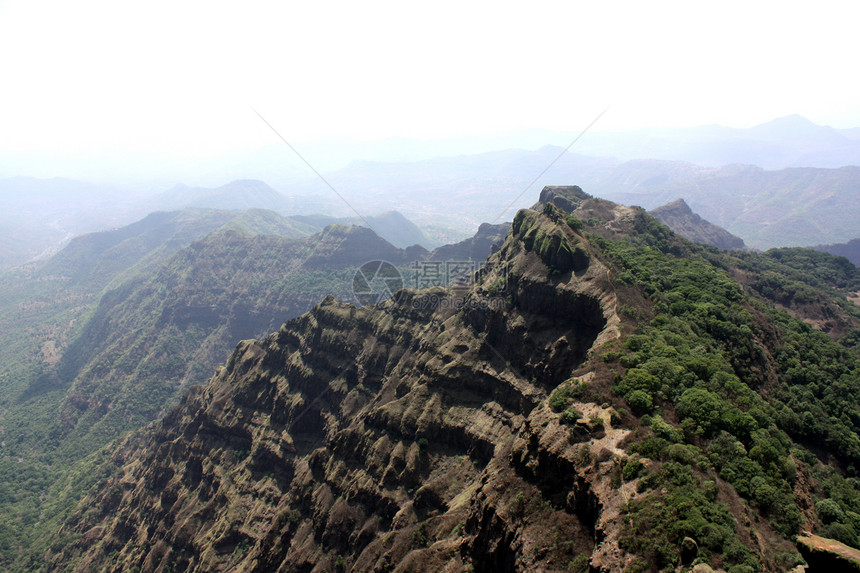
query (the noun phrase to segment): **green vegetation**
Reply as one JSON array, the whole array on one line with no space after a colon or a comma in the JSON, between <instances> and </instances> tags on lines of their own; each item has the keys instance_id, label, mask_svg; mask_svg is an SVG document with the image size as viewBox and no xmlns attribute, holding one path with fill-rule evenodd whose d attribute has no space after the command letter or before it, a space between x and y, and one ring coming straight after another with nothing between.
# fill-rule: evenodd
<instances>
[{"instance_id":1,"label":"green vegetation","mask_svg":"<svg viewBox=\"0 0 860 573\"><path fill-rule=\"evenodd\" d=\"M627 369L612 388L650 428L630 450L659 462L639 483L646 496L629 506L630 526L623 538L627 548L645 557L658 568L676 563L681 540L688 535L699 543L705 559L732 571L759 570L760 566L735 533L739 517L716 499L718 477L732 486L751 510L760 513L780 535L791 537L805 524L794 492L799 466L809 467L821 482L823 500L816 506L825 526L822 530L856 547L860 504L860 480L854 477L860 454L860 362L856 351L748 294L726 272L736 256L773 284L772 276L779 276L781 288L811 284L818 296L838 299L840 289L856 287L857 275L829 254L782 250L760 255L750 253L721 255L716 250L679 241L668 230L642 214L635 223L638 235L619 241L591 238L616 265L620 282L634 286L652 301L653 320L641 323L625 342L623 354L606 356ZM825 446L827 455L841 459L845 474L821 463L804 445ZM628 464L623 471L625 480L639 474L642 469ZM751 292L761 294L763 281L753 277ZM804 259L822 260L803 272ZM769 373L766 365L773 364L778 371ZM668 412L677 424L665 422Z\"/></svg>"},{"instance_id":2,"label":"green vegetation","mask_svg":"<svg viewBox=\"0 0 860 573\"><path fill-rule=\"evenodd\" d=\"M623 531L622 548L642 557L657 570L679 563L681 542L686 536L696 540L700 548L700 554L705 562L733 564L731 571L759 570L760 566L749 548L737 539L735 520L725 504L715 500L716 489L705 487L705 482L692 468L679 461L667 461L660 465L660 470L645 477L640 484L643 489L658 488L655 492L630 504L628 511L630 518Z\"/></svg>"},{"instance_id":3,"label":"green vegetation","mask_svg":"<svg viewBox=\"0 0 860 573\"><path fill-rule=\"evenodd\" d=\"M860 274L855 266L847 258L805 248L779 248L770 250L763 254L744 252L732 253L733 264L742 269L756 272L767 279L760 279L752 286L766 298L775 299L781 298L779 291L789 295L794 290L801 290L797 285L806 285L817 290L823 290L831 294L840 291L854 292L860 289ZM769 280L775 280L774 290L770 292L764 290Z\"/></svg>"},{"instance_id":4,"label":"green vegetation","mask_svg":"<svg viewBox=\"0 0 860 573\"><path fill-rule=\"evenodd\" d=\"M628 459L624 464L622 470L622 476L625 481L631 481L639 477L645 468L644 464L638 459Z\"/></svg>"},{"instance_id":5,"label":"green vegetation","mask_svg":"<svg viewBox=\"0 0 860 573\"><path fill-rule=\"evenodd\" d=\"M512 515L518 519L523 517L525 513L526 505L526 500L525 495L523 491L518 491L514 497L511 503L510 508Z\"/></svg>"},{"instance_id":6,"label":"green vegetation","mask_svg":"<svg viewBox=\"0 0 860 573\"><path fill-rule=\"evenodd\" d=\"M578 381L564 381L550 396L548 402L549 407L556 412L560 412L565 409L570 402L574 399L581 396L585 388L585 384Z\"/></svg>"},{"instance_id":7,"label":"green vegetation","mask_svg":"<svg viewBox=\"0 0 860 573\"><path fill-rule=\"evenodd\" d=\"M574 558L574 559L570 561L567 567L567 570L574 573L586 573L589 569L589 557L586 553L581 553Z\"/></svg>"},{"instance_id":8,"label":"green vegetation","mask_svg":"<svg viewBox=\"0 0 860 573\"><path fill-rule=\"evenodd\" d=\"M571 215L565 216L565 221L570 228L579 233L583 228L583 222L577 218Z\"/></svg>"},{"instance_id":9,"label":"green vegetation","mask_svg":"<svg viewBox=\"0 0 860 573\"><path fill-rule=\"evenodd\" d=\"M565 424L572 425L576 423L581 417L580 412L573 408L567 408L560 414L560 421Z\"/></svg>"},{"instance_id":10,"label":"green vegetation","mask_svg":"<svg viewBox=\"0 0 860 573\"><path fill-rule=\"evenodd\" d=\"M419 547L425 547L429 545L429 540L426 529L427 527L427 522L423 520L412 534L412 541L414 546Z\"/></svg>"}]
</instances>

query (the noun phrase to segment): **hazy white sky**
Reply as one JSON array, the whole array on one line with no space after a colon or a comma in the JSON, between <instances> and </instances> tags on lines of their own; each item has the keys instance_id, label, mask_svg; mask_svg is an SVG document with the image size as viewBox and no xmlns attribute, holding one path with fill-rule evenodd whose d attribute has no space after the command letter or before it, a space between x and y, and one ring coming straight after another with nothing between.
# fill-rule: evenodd
<instances>
[{"instance_id":1,"label":"hazy white sky","mask_svg":"<svg viewBox=\"0 0 860 573\"><path fill-rule=\"evenodd\" d=\"M651 126L687 126L717 123L743 128L794 112L835 127L860 126L860 81L854 61L860 49L856 27L858 11L850 2L529 2L320 2L104 1L0 0L0 152L159 152L195 155L274 143L274 136L252 111L254 107L293 142L332 137L373 139L396 136L425 138L492 134L525 128L579 131L609 104L613 106L594 129L617 130Z\"/></svg>"}]
</instances>

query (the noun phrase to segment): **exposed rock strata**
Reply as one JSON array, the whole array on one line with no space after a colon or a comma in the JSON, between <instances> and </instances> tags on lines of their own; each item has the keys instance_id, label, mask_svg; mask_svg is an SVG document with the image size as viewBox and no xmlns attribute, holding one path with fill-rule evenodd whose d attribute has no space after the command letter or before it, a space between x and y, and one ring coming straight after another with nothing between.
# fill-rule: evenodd
<instances>
[{"instance_id":1,"label":"exposed rock strata","mask_svg":"<svg viewBox=\"0 0 860 573\"><path fill-rule=\"evenodd\" d=\"M525 211L477 284L467 290L408 291L378 307L359 308L327 298L311 312L287 323L267 339L243 342L207 386L194 388L177 408L140 435L126 439L113 453L119 471L79 508L60 534L78 538L47 557L56 568L158 571L409 571L563 571L580 554L587 555L594 570L618 571L631 559L618 547L616 523L624 503L635 494L635 482L612 486L627 431L612 427L610 406L582 402L577 407L603 422L601 430L571 432L546 405L545 398L561 382L577 376L587 384L607 384L601 362L589 350L617 337L619 323L610 272L590 253L588 242L571 228L535 211ZM552 268L553 256L565 244L582 250L586 264Z\"/></svg>"}]
</instances>

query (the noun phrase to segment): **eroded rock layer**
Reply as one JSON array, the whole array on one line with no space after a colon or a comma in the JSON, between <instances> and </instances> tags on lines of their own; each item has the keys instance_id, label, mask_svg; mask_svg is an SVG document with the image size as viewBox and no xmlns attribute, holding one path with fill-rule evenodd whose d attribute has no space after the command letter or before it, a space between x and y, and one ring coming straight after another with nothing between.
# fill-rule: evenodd
<instances>
[{"instance_id":1,"label":"eroded rock layer","mask_svg":"<svg viewBox=\"0 0 860 573\"><path fill-rule=\"evenodd\" d=\"M606 571L623 565L625 558L609 525L634 489L609 485L625 430L613 428L610 405L578 404L592 421L570 430L546 404L546 395L562 381L575 378L583 384L608 384L588 350L617 336L618 319L607 269L591 255L589 243L572 229L537 211L523 211L504 244L470 289L407 291L377 307L359 308L330 299L263 340L243 342L207 386L194 388L171 414L118 446L113 459L120 468L75 514L59 535L78 538L48 557L58 566L86 572L103 566L112 571L390 571L520 571L565 570L580 555Z\"/></svg>"}]
</instances>

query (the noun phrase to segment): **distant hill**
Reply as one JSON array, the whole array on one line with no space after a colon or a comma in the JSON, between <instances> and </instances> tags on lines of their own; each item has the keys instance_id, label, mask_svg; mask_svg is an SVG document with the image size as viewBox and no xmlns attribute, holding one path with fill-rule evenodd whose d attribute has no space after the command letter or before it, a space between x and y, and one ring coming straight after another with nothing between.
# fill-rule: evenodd
<instances>
[{"instance_id":1,"label":"distant hill","mask_svg":"<svg viewBox=\"0 0 860 573\"><path fill-rule=\"evenodd\" d=\"M860 266L860 239L854 239L845 243L826 245L819 245L812 247L814 249L845 257L849 259L855 266Z\"/></svg>"},{"instance_id":2,"label":"distant hill","mask_svg":"<svg viewBox=\"0 0 860 573\"><path fill-rule=\"evenodd\" d=\"M303 231L318 232L330 224L369 226L380 236L396 247L405 248L419 243L426 248L432 248L438 245L430 239L411 221L396 211L388 210L379 215L337 217L323 214L300 214L306 209L299 209L296 196L287 197L260 180L238 180L216 188L188 187L181 184L155 198L152 206L161 209L169 209L195 207L238 210L259 209L268 209L290 217ZM341 204L340 209L346 207Z\"/></svg>"},{"instance_id":3,"label":"distant hill","mask_svg":"<svg viewBox=\"0 0 860 573\"><path fill-rule=\"evenodd\" d=\"M744 240L730 233L724 229L705 220L693 212L682 198L677 200L649 211L651 215L683 237L695 242L709 244L725 250L744 248Z\"/></svg>"},{"instance_id":4,"label":"distant hill","mask_svg":"<svg viewBox=\"0 0 860 573\"><path fill-rule=\"evenodd\" d=\"M236 180L216 188L190 187L183 185L178 185L154 198L154 207L158 209L173 209L190 207L241 210L256 208L268 209L276 211L282 211L288 208L288 202L285 196L262 181L246 179Z\"/></svg>"},{"instance_id":5,"label":"distant hill","mask_svg":"<svg viewBox=\"0 0 860 573\"><path fill-rule=\"evenodd\" d=\"M425 258L429 251L419 246L407 249L399 249L378 235L373 230L366 227L335 224L327 227L320 233L312 237L311 250L303 264L310 267L350 264L357 266L369 261L378 260L385 260L395 265Z\"/></svg>"},{"instance_id":6,"label":"distant hill","mask_svg":"<svg viewBox=\"0 0 860 573\"><path fill-rule=\"evenodd\" d=\"M272 235L289 238L297 238L311 235L319 230L315 226L306 224L291 217L286 217L270 210L258 208L253 208L241 212L230 220L224 227L235 230L241 233L252 235Z\"/></svg>"},{"instance_id":7,"label":"distant hill","mask_svg":"<svg viewBox=\"0 0 860 573\"><path fill-rule=\"evenodd\" d=\"M502 222L513 218L515 200L528 204L537 200L541 187L577 179L593 194L614 201L652 209L681 197L703 218L742 238L748 246L763 249L780 246L802 246L843 242L860 236L860 210L857 191L860 187L860 167L825 168L796 168L771 171L749 165L732 165L721 167L702 167L686 162L654 160L623 161L567 153L558 158L562 148L547 147L531 152L515 150L400 164L357 163L333 175L330 180L349 192L345 194L350 201L361 201L365 210L381 209L395 201L406 216L423 226L432 221L470 234L482 222ZM545 175L533 179L557 158Z\"/></svg>"},{"instance_id":8,"label":"distant hill","mask_svg":"<svg viewBox=\"0 0 860 573\"><path fill-rule=\"evenodd\" d=\"M511 223L502 223L494 225L486 223L481 225L474 236L454 244L439 247L432 252L429 258L442 261L447 260L474 261L481 262L487 258L494 248L500 246L511 227Z\"/></svg>"},{"instance_id":9,"label":"distant hill","mask_svg":"<svg viewBox=\"0 0 860 573\"><path fill-rule=\"evenodd\" d=\"M169 191L156 195L120 188L60 178L44 179L19 177L0 180L0 197L3 207L0 211L0 269L23 264L36 258L46 259L61 250L69 240L80 235L114 229L131 224L150 213L176 211L188 208L228 210L267 209L289 211L296 203L260 181L240 180L212 189L179 185ZM271 230L272 234L306 235L320 230L280 220L274 224L282 226ZM286 232L282 225L293 226L293 231ZM106 236L99 236L97 240L104 240Z\"/></svg>"},{"instance_id":10,"label":"distant hill","mask_svg":"<svg viewBox=\"0 0 860 573\"><path fill-rule=\"evenodd\" d=\"M242 218L254 217L255 232L296 237L314 233L333 223L365 225L369 223L378 234L396 246L404 248L418 243L429 249L439 246L440 242L429 238L411 221L398 212L390 210L390 202L374 211L386 211L377 216L365 215L363 219L355 216L307 215L315 211L343 212L347 207L327 189L320 196L302 195L285 195L261 181L249 179L237 180L215 188L195 187L179 185L156 195L66 179L40 179L19 177L0 180L0 200L4 206L0 213L0 269L22 264L37 258L46 259L58 252L73 238L84 234L115 229L132 223L149 213L174 211L191 208L239 211L268 210L269 214L244 214ZM232 224L238 230L248 222L237 218ZM297 219L283 218L299 214Z\"/></svg>"},{"instance_id":11,"label":"distant hill","mask_svg":"<svg viewBox=\"0 0 860 573\"><path fill-rule=\"evenodd\" d=\"M154 213L137 222L115 230L90 233L75 238L61 251L38 267L38 276L44 277L57 276L66 278L73 284L90 283L93 289L103 288L119 273L132 267L148 257L152 257L155 264L192 242L236 218L236 212L196 209L182 211Z\"/></svg>"},{"instance_id":12,"label":"distant hill","mask_svg":"<svg viewBox=\"0 0 860 573\"><path fill-rule=\"evenodd\" d=\"M845 167L836 169L798 168L769 171L750 165L733 165L717 168L705 168L682 163L650 161L634 161L621 164L591 182L596 193L609 198L652 208L683 195L692 209L708 220L743 238L748 245L758 248L782 246L804 246L844 241L860 235L860 167Z\"/></svg>"},{"instance_id":13,"label":"distant hill","mask_svg":"<svg viewBox=\"0 0 860 573\"><path fill-rule=\"evenodd\" d=\"M425 248L432 248L438 246L436 242L426 236L417 225L396 211L388 211L376 216L352 217L335 217L321 214L311 215L294 215L289 218L319 230L332 224L353 225L371 228L375 234L399 248L405 248L415 245L420 245Z\"/></svg>"},{"instance_id":14,"label":"distant hill","mask_svg":"<svg viewBox=\"0 0 860 573\"><path fill-rule=\"evenodd\" d=\"M690 128L660 129L645 129L631 132L590 134L577 147L577 152L593 155L609 156L625 160L646 158L689 162L704 166L715 167L736 163L757 165L766 169L782 169L792 167L836 168L848 165L860 165L860 142L852 130L842 130L816 124L799 115L789 115L749 128L733 128L715 125Z\"/></svg>"}]
</instances>

